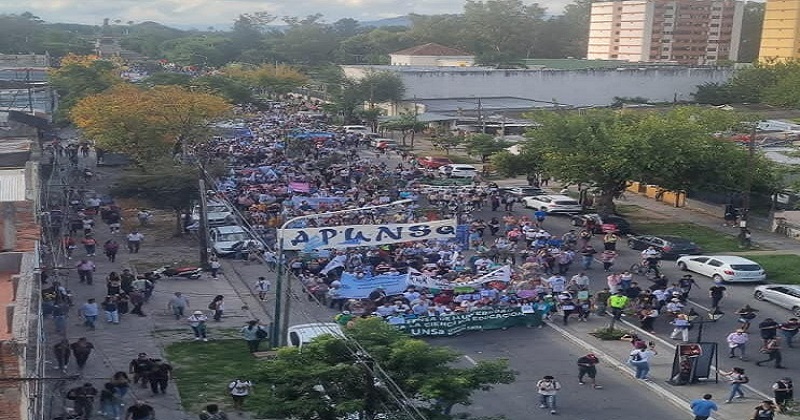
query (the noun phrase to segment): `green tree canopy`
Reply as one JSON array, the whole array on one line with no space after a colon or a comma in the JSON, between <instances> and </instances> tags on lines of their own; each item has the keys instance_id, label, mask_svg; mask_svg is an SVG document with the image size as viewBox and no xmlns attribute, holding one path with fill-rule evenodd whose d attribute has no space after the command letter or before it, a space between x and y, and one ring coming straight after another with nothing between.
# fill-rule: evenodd
<instances>
[{"instance_id":1,"label":"green tree canopy","mask_svg":"<svg viewBox=\"0 0 800 420\"><path fill-rule=\"evenodd\" d=\"M492 135L486 134L476 134L466 137L464 145L468 154L471 155L480 157L481 161L484 162L492 155L503 150L509 146L509 143L505 141L496 139Z\"/></svg>"},{"instance_id":2,"label":"green tree canopy","mask_svg":"<svg viewBox=\"0 0 800 420\"><path fill-rule=\"evenodd\" d=\"M491 389L493 385L514 382L515 375L504 360L479 361L475 367L463 368L454 365L460 355L452 350L407 337L380 319L365 319L357 322L345 332L367 352L360 354L348 340L327 336L319 338L302 349L286 348L279 350L277 358L266 362L259 366L256 382L272 384L271 395L274 400L268 413L257 413L262 416L273 418L285 418L335 420L352 413L361 413L363 419L374 419L379 414L392 415L403 411L400 403L411 404L431 419L449 419L455 417L445 414L455 404L469 405L474 391ZM400 389L408 398L397 399ZM387 376L394 381L389 384Z\"/></svg>"}]
</instances>

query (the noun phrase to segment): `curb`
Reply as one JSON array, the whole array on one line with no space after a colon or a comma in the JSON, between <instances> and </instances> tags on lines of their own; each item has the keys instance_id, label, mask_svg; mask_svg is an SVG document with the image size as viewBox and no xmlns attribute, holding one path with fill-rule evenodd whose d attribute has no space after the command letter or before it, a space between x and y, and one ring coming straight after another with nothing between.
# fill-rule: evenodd
<instances>
[{"instance_id":1,"label":"curb","mask_svg":"<svg viewBox=\"0 0 800 420\"><path fill-rule=\"evenodd\" d=\"M551 321L544 321L548 326L560 334L565 338L583 348L587 351L597 355L610 366L616 370L622 373L627 377L635 380L633 371L624 363L591 345L591 344L562 328ZM637 383L645 386L674 405L682 410L691 414L692 412L689 406L689 403L655 382L636 381Z\"/></svg>"}]
</instances>

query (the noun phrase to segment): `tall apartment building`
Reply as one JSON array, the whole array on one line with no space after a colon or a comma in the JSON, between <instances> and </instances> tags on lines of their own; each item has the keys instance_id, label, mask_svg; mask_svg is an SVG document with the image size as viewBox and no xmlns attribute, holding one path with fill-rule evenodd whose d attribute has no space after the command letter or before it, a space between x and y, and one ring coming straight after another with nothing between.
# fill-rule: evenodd
<instances>
[{"instance_id":1,"label":"tall apartment building","mask_svg":"<svg viewBox=\"0 0 800 420\"><path fill-rule=\"evenodd\" d=\"M759 56L760 59L783 59L800 58L800 0L767 0L766 5Z\"/></svg>"},{"instance_id":2,"label":"tall apartment building","mask_svg":"<svg viewBox=\"0 0 800 420\"><path fill-rule=\"evenodd\" d=\"M714 64L722 60L737 61L743 15L743 2L731 0L612 0L592 3L587 59L615 59L636 62L665 62L692 65Z\"/></svg>"}]
</instances>

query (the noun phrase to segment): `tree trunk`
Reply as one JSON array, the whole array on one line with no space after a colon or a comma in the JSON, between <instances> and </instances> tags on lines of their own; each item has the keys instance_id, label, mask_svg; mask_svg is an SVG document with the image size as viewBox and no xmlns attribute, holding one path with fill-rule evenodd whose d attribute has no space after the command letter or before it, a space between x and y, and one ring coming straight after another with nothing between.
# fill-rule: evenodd
<instances>
[{"instance_id":1,"label":"tree trunk","mask_svg":"<svg viewBox=\"0 0 800 420\"><path fill-rule=\"evenodd\" d=\"M594 204L596 210L599 215L603 217L610 215L615 214L615 207L614 198L617 192L615 191L609 191L603 190L596 196Z\"/></svg>"},{"instance_id":2,"label":"tree trunk","mask_svg":"<svg viewBox=\"0 0 800 420\"><path fill-rule=\"evenodd\" d=\"M179 237L183 235L183 221L181 209L175 209L176 221L176 230L174 235L175 237Z\"/></svg>"},{"instance_id":3,"label":"tree trunk","mask_svg":"<svg viewBox=\"0 0 800 420\"><path fill-rule=\"evenodd\" d=\"M412 130L411 133L411 146L412 150L414 148L415 134L415 130Z\"/></svg>"}]
</instances>

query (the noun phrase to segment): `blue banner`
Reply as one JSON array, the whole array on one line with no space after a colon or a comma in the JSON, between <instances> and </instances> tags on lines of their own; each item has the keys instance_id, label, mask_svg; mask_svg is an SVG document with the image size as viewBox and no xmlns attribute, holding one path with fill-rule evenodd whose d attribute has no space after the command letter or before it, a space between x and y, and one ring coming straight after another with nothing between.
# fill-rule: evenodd
<instances>
[{"instance_id":1,"label":"blue banner","mask_svg":"<svg viewBox=\"0 0 800 420\"><path fill-rule=\"evenodd\" d=\"M387 295L393 295L402 293L406 289L407 285L408 274L400 274L394 275L386 274L375 276L369 276L359 277L352 273L344 272L341 277L340 281L342 285L339 291L338 296L345 298L352 298L359 299L368 297L370 293L379 287L382 287Z\"/></svg>"}]
</instances>

